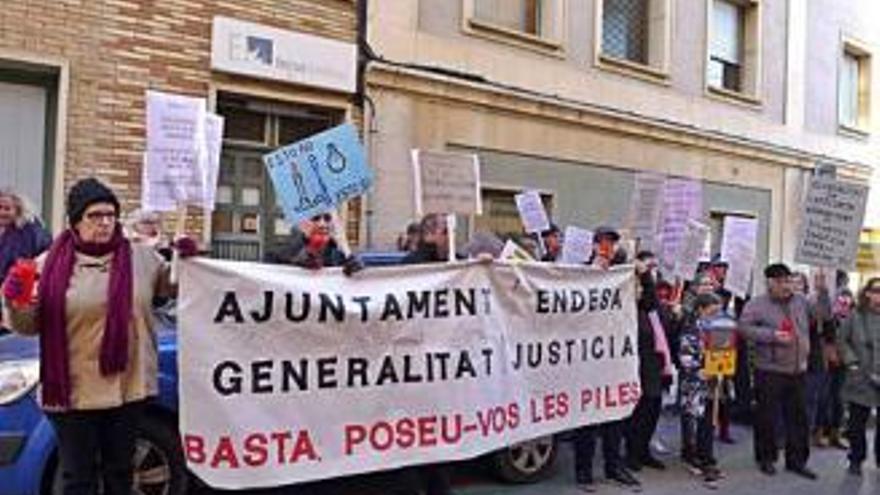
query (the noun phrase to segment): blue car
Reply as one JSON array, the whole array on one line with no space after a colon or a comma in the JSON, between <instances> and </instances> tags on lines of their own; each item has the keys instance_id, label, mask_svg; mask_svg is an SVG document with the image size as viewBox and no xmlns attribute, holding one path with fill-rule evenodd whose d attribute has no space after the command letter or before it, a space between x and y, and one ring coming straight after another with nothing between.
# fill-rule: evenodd
<instances>
[{"instance_id":1,"label":"blue car","mask_svg":"<svg viewBox=\"0 0 880 495\"><path fill-rule=\"evenodd\" d=\"M0 336L0 495L51 495L60 493L60 479L54 430L37 402L39 379L39 346L37 338L6 334ZM159 360L159 395L151 400L139 428L134 462L136 492L145 495L183 495L196 480L188 473L179 439L177 420L178 401L176 324L171 306L157 311ZM486 457L503 480L520 483L536 481L547 475L554 464L557 450L555 437L546 437L510 447ZM401 258L400 253L368 253L361 256L367 266L381 266L398 264Z\"/></svg>"}]
</instances>

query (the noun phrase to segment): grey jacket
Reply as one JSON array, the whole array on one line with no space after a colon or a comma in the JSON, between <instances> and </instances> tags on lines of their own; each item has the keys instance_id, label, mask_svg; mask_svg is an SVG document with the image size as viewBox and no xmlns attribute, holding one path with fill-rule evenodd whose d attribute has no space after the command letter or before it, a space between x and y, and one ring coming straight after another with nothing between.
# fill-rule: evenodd
<instances>
[{"instance_id":1,"label":"grey jacket","mask_svg":"<svg viewBox=\"0 0 880 495\"><path fill-rule=\"evenodd\" d=\"M841 397L846 401L873 408L880 407L880 382L873 382L871 376L874 375L874 381L880 380L880 315L871 312L855 311L851 317L844 321L839 330L838 339L843 361L847 368L845 382Z\"/></svg>"},{"instance_id":2,"label":"grey jacket","mask_svg":"<svg viewBox=\"0 0 880 495\"><path fill-rule=\"evenodd\" d=\"M820 291L815 304L802 295L795 294L787 302L777 301L765 294L752 299L745 307L740 319L740 330L743 335L754 343L756 360L755 365L758 370L780 373L790 375L805 373L807 369L807 359L810 349L809 329L811 318L830 319L831 312L830 301L827 291ZM796 331L792 339L787 342L778 339L776 333L786 316L790 317L794 323Z\"/></svg>"}]
</instances>

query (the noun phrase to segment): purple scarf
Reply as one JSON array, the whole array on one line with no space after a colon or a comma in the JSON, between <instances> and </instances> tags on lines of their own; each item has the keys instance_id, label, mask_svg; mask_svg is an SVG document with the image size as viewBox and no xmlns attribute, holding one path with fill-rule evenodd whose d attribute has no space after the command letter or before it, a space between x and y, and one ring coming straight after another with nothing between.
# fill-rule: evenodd
<instances>
[{"instance_id":1,"label":"purple scarf","mask_svg":"<svg viewBox=\"0 0 880 495\"><path fill-rule=\"evenodd\" d=\"M66 408L70 406L71 391L66 318L66 297L76 258L76 252L97 257L113 253L109 278L107 312L99 359L100 373L105 376L125 371L127 364L130 320L132 315L132 294L133 290L131 252L130 242L123 236L121 227L117 226L110 242L99 244L82 242L72 229L68 229L55 240L51 247L43 268L39 284L38 315L40 332L42 397L44 406Z\"/></svg>"}]
</instances>

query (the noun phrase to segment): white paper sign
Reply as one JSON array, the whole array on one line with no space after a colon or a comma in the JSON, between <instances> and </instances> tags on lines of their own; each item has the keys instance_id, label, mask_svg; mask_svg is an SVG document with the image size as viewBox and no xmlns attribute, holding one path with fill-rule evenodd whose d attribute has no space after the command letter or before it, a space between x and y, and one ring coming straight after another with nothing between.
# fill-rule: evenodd
<instances>
[{"instance_id":1,"label":"white paper sign","mask_svg":"<svg viewBox=\"0 0 880 495\"><path fill-rule=\"evenodd\" d=\"M539 192L531 190L516 195L515 200L525 231L529 233L540 233L550 229L550 222Z\"/></svg>"},{"instance_id":2,"label":"white paper sign","mask_svg":"<svg viewBox=\"0 0 880 495\"><path fill-rule=\"evenodd\" d=\"M638 241L639 249L654 251L657 247L657 240L663 209L665 177L656 173L640 172L635 175L634 191L630 202L631 208L627 222L632 233L632 237Z\"/></svg>"},{"instance_id":3,"label":"white paper sign","mask_svg":"<svg viewBox=\"0 0 880 495\"><path fill-rule=\"evenodd\" d=\"M753 275L756 256L758 229L758 219L741 217L728 215L724 218L721 251L721 259L729 264L724 286L736 296L743 297L750 293L750 285Z\"/></svg>"},{"instance_id":4,"label":"white paper sign","mask_svg":"<svg viewBox=\"0 0 880 495\"><path fill-rule=\"evenodd\" d=\"M683 280L689 280L693 278L698 268L700 259L710 233L710 228L703 224L694 220L689 220L685 227L685 234L680 246L680 250L677 257L673 274Z\"/></svg>"},{"instance_id":5,"label":"white paper sign","mask_svg":"<svg viewBox=\"0 0 880 495\"><path fill-rule=\"evenodd\" d=\"M468 459L519 442L579 427L623 419L631 414L640 396L634 274L631 265L602 270L584 267L472 262L382 268L364 272L364 277L346 278L338 268L315 272L292 267L203 259L182 261L179 321L180 436L189 469L211 486L226 489L269 487L418 464Z\"/></svg>"},{"instance_id":6,"label":"white paper sign","mask_svg":"<svg viewBox=\"0 0 880 495\"><path fill-rule=\"evenodd\" d=\"M464 214L462 215L482 214L481 190L479 160L477 154L422 150L414 149L412 153L414 176L416 214L420 216L427 213Z\"/></svg>"},{"instance_id":7,"label":"white paper sign","mask_svg":"<svg viewBox=\"0 0 880 495\"><path fill-rule=\"evenodd\" d=\"M571 264L585 264L592 253L593 232L576 226L567 226L564 233L561 257L562 263Z\"/></svg>"},{"instance_id":8,"label":"white paper sign","mask_svg":"<svg viewBox=\"0 0 880 495\"><path fill-rule=\"evenodd\" d=\"M523 247L511 240L507 240L499 257L500 260L515 261L535 261L534 257Z\"/></svg>"},{"instance_id":9,"label":"white paper sign","mask_svg":"<svg viewBox=\"0 0 880 495\"><path fill-rule=\"evenodd\" d=\"M223 118L206 113L206 103L204 99L147 90L147 121L146 148L142 180L142 205L144 209L154 211L170 211L183 204L195 204L213 210L222 144Z\"/></svg>"},{"instance_id":10,"label":"white paper sign","mask_svg":"<svg viewBox=\"0 0 880 495\"><path fill-rule=\"evenodd\" d=\"M702 203L702 184L697 180L678 178L668 178L664 184L663 212L660 235L661 241L660 259L664 270L668 272L672 270L677 260L677 255L681 252L688 222L692 220L699 220L703 218ZM700 252L696 252L698 258Z\"/></svg>"},{"instance_id":11,"label":"white paper sign","mask_svg":"<svg viewBox=\"0 0 880 495\"><path fill-rule=\"evenodd\" d=\"M799 239L795 256L796 262L814 266L824 266L847 269L852 268L855 264L860 234L863 223L868 193L868 186L819 177L814 177L811 181L804 207L804 213L799 231Z\"/></svg>"}]
</instances>

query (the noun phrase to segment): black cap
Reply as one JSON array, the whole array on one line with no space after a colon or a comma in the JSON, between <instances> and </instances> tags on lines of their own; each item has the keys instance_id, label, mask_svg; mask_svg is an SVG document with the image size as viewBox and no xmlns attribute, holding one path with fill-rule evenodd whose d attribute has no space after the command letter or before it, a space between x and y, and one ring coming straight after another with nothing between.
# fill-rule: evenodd
<instances>
[{"instance_id":1,"label":"black cap","mask_svg":"<svg viewBox=\"0 0 880 495\"><path fill-rule=\"evenodd\" d=\"M607 226L600 226L595 230L593 239L594 243L598 242L604 238L609 238L614 242L618 242L621 237L617 230L611 227Z\"/></svg>"},{"instance_id":2,"label":"black cap","mask_svg":"<svg viewBox=\"0 0 880 495\"><path fill-rule=\"evenodd\" d=\"M783 277L790 277L792 274L792 272L788 266L783 263L775 263L769 265L765 268L764 273L765 278L769 279L773 279Z\"/></svg>"},{"instance_id":3,"label":"black cap","mask_svg":"<svg viewBox=\"0 0 880 495\"><path fill-rule=\"evenodd\" d=\"M541 237L546 237L553 234L558 234L560 231L559 227L555 224L551 223L548 229L541 232Z\"/></svg>"},{"instance_id":4,"label":"black cap","mask_svg":"<svg viewBox=\"0 0 880 495\"><path fill-rule=\"evenodd\" d=\"M69 191L67 199L67 215L69 224L74 225L80 222L86 209L91 205L98 203L109 203L113 205L118 216L120 209L119 201L113 191L95 178L87 178L77 182Z\"/></svg>"}]
</instances>

